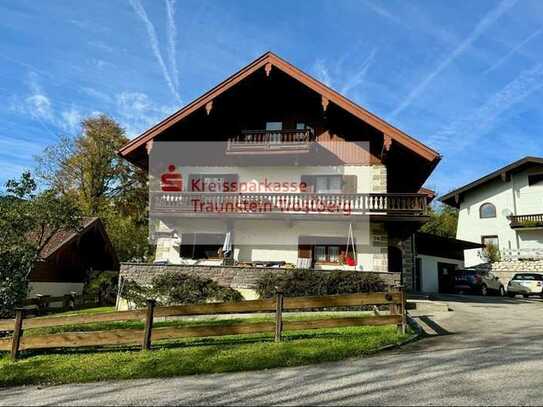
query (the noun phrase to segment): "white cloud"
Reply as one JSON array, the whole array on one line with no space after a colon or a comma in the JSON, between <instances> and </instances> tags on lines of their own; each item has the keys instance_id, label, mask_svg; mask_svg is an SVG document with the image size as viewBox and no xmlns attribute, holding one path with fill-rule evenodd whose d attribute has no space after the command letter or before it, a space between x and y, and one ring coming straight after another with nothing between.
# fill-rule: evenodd
<instances>
[{"instance_id":1,"label":"white cloud","mask_svg":"<svg viewBox=\"0 0 543 407\"><path fill-rule=\"evenodd\" d=\"M442 72L479 38L495 21L516 4L518 0L502 0L499 5L488 12L478 23L470 33L443 61L420 82L415 87L392 113L389 118L393 118L407 108L426 88L432 81L436 77Z\"/></svg>"},{"instance_id":2,"label":"white cloud","mask_svg":"<svg viewBox=\"0 0 543 407\"><path fill-rule=\"evenodd\" d=\"M135 136L151 127L167 116L176 111L178 107L166 106L158 106L150 100L147 94L139 92L123 92L118 95L116 100L117 106L117 117L121 124L125 129L129 137Z\"/></svg>"},{"instance_id":3,"label":"white cloud","mask_svg":"<svg viewBox=\"0 0 543 407\"><path fill-rule=\"evenodd\" d=\"M479 138L486 134L492 129L503 114L515 105L519 103L543 87L543 64L537 64L531 68L523 71L498 92L488 99L480 108L453 122L444 128L431 138L431 143L457 151L473 143Z\"/></svg>"},{"instance_id":4,"label":"white cloud","mask_svg":"<svg viewBox=\"0 0 543 407\"><path fill-rule=\"evenodd\" d=\"M513 55L516 53L529 42L533 39L538 36L543 32L542 27L532 33L522 41L514 47L505 55L501 58L489 68L482 73L486 74L496 69L500 66Z\"/></svg>"},{"instance_id":5,"label":"white cloud","mask_svg":"<svg viewBox=\"0 0 543 407\"><path fill-rule=\"evenodd\" d=\"M70 110L61 112L61 115L63 123L63 127L67 130L72 131L79 129L81 122L83 118L82 114L76 109L73 106Z\"/></svg>"}]
</instances>

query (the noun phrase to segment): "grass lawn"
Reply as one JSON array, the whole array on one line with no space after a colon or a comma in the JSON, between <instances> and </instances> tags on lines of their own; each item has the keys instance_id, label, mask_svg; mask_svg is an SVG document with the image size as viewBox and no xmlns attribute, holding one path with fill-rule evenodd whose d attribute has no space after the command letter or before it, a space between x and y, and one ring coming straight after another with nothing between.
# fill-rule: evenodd
<instances>
[{"instance_id":1,"label":"grass lawn","mask_svg":"<svg viewBox=\"0 0 543 407\"><path fill-rule=\"evenodd\" d=\"M154 351L142 352L133 347L71 349L21 352L21 360L11 363L7 353L0 353L0 386L8 386L28 384L50 384L143 378L168 377L185 375L253 370L300 365L337 360L369 354L385 345L401 343L411 334L401 335L394 326L356 327L285 332L283 343L274 343L272 334L260 334L202 338L190 338L166 342L158 342L153 345ZM133 321L62 327L43 328L25 331L25 335L123 328L144 328L141 322ZM182 320L156 322L155 326L179 326L216 324L221 325L243 322L259 322L273 320L267 317L252 317L240 319ZM321 318L330 314L321 315L285 316L285 320Z\"/></svg>"}]
</instances>

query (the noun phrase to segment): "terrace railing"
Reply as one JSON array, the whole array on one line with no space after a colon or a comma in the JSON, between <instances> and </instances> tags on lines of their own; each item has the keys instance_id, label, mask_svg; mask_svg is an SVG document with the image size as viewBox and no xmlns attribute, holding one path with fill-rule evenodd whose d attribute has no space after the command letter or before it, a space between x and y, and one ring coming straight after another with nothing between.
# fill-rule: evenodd
<instances>
[{"instance_id":1,"label":"terrace railing","mask_svg":"<svg viewBox=\"0 0 543 407\"><path fill-rule=\"evenodd\" d=\"M508 218L510 222L510 227L515 229L524 228L543 228L543 214L531 214L529 215L513 215Z\"/></svg>"},{"instance_id":2,"label":"terrace railing","mask_svg":"<svg viewBox=\"0 0 543 407\"><path fill-rule=\"evenodd\" d=\"M502 260L507 261L530 261L543 260L543 248L541 249L503 249L500 251Z\"/></svg>"},{"instance_id":3,"label":"terrace railing","mask_svg":"<svg viewBox=\"0 0 543 407\"><path fill-rule=\"evenodd\" d=\"M367 215L374 214L389 215L422 216L427 215L427 198L426 194L406 193L363 193L355 194L333 193L226 193L178 192L151 192L151 211L160 213L165 212L169 213L220 214L230 213L239 214L261 214L272 213L295 214L350 214Z\"/></svg>"},{"instance_id":4,"label":"terrace railing","mask_svg":"<svg viewBox=\"0 0 543 407\"><path fill-rule=\"evenodd\" d=\"M271 131L265 130L258 130L244 131L239 135L228 140L227 145L227 153L232 154L248 154L261 153L284 152L293 152L297 153L310 151L311 142L313 141L313 133L310 129L295 130L275 130Z\"/></svg>"}]
</instances>

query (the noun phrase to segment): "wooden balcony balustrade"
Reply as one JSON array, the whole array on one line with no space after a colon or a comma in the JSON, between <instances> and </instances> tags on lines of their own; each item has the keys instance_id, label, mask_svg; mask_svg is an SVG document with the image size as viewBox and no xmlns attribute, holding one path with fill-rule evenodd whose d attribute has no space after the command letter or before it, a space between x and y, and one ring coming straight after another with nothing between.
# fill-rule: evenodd
<instances>
[{"instance_id":1,"label":"wooden balcony balustrade","mask_svg":"<svg viewBox=\"0 0 543 407\"><path fill-rule=\"evenodd\" d=\"M310 129L295 129L293 130L256 130L244 131L238 136L228 139L227 144L227 154L233 154L277 153L301 153L310 151L311 144L314 140L313 133Z\"/></svg>"},{"instance_id":2,"label":"wooden balcony balustrade","mask_svg":"<svg viewBox=\"0 0 543 407\"><path fill-rule=\"evenodd\" d=\"M151 192L151 211L157 213L200 213L217 214L232 213L236 214L251 213L315 214L364 215L378 214L382 215L423 216L428 215L426 194L406 193L363 193L355 194L333 193L213 193L191 192Z\"/></svg>"},{"instance_id":3,"label":"wooden balcony balustrade","mask_svg":"<svg viewBox=\"0 0 543 407\"><path fill-rule=\"evenodd\" d=\"M543 228L543 214L531 214L529 215L513 215L508 218L510 222L510 227L515 229L522 228Z\"/></svg>"}]
</instances>

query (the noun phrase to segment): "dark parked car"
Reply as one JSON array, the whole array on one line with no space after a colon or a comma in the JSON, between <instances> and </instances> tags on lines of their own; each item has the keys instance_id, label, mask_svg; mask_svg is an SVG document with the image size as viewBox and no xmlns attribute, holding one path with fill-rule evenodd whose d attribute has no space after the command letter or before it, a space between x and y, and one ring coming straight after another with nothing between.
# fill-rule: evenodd
<instances>
[{"instance_id":1,"label":"dark parked car","mask_svg":"<svg viewBox=\"0 0 543 407\"><path fill-rule=\"evenodd\" d=\"M460 293L465 292L471 292L480 294L484 296L493 293L502 296L506 295L504 286L496 275L487 271L465 270L458 270L455 272L454 285L455 291Z\"/></svg>"}]
</instances>

